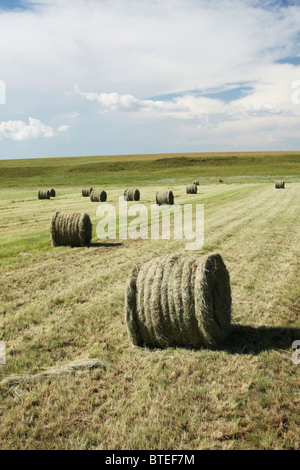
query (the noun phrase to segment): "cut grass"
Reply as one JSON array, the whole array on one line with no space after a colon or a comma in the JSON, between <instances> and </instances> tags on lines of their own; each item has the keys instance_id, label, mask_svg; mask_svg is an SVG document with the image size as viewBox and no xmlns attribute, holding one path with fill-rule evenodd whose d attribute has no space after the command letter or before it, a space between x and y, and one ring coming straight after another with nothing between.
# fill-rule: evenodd
<instances>
[{"instance_id":1,"label":"cut grass","mask_svg":"<svg viewBox=\"0 0 300 470\"><path fill-rule=\"evenodd\" d=\"M94 225L93 241L97 242L95 230L97 221L96 208L81 195L81 187L73 184L60 190L56 201L39 201L31 195L32 188L19 186L0 191L0 246L1 254L0 277L0 339L5 341L7 349L7 366L0 366L0 380L11 374L38 374L43 368L56 367L83 357L98 358L111 364L106 371L100 370L12 388L2 387L0 391L0 448L8 449L300 449L299 412L299 366L292 364L292 342L300 337L300 288L298 284L300 252L300 183L288 183L286 191L276 191L273 184L213 184L207 179L193 198L185 193L185 183L174 182L172 186L176 202L205 203L205 244L200 253L206 254L215 250L221 252L231 277L233 304L233 331L226 343L216 350L189 350L178 348L152 351L131 347L124 320L124 291L126 278L135 262L143 262L158 256L184 250L185 241L127 240L105 246L95 245L90 248L51 248L49 238L50 217L55 210L88 212ZM157 188L169 188L168 183L157 183L155 171L148 176L153 178L152 184L141 186L141 202L147 205L154 201ZM123 181L107 186L108 202L116 205L126 186ZM293 174L297 174L300 166L295 164Z\"/></svg>"}]
</instances>

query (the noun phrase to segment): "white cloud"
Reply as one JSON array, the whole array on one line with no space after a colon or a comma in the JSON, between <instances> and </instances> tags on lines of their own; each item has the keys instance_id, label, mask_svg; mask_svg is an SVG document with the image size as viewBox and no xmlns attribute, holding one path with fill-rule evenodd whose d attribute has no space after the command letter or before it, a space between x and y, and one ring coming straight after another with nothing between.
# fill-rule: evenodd
<instances>
[{"instance_id":1,"label":"white cloud","mask_svg":"<svg viewBox=\"0 0 300 470\"><path fill-rule=\"evenodd\" d=\"M65 153L75 155L84 140L86 147L82 151L88 154L118 152L129 153L133 147L137 152L147 152L149 141L147 127L150 121L156 131L151 134L151 150L160 151L161 142L172 149L174 133L181 132L181 148L189 148L191 134L195 133L194 150L203 146L242 145L244 135L248 137L243 142L257 142L257 148L272 135L277 142L289 142L291 138L300 140L296 123L300 116L300 107L292 104L292 82L300 79L300 67L276 62L280 59L299 54L300 4L280 9L280 2L241 0L137 0L41 0L30 2L35 6L32 10L13 12L0 12L0 30L1 78L7 85L7 104L0 109L11 113L1 118L0 137L6 137L8 142L15 140L57 135L68 130L66 123L71 123L78 131L71 134ZM214 89L230 90L234 83L246 83L253 88L246 96L233 100L201 96L199 92L207 93ZM16 108L24 115L40 115L43 122L51 122L54 114L55 129L8 119L16 118ZM104 128L112 128L128 142L126 149L120 137L118 150L109 146L115 144L106 131L101 134L101 148L99 148L99 135ZM64 90L70 90L75 82L81 85L72 92L86 100L64 95ZM140 130L141 147L136 149L134 138L137 124ZM170 93L178 93L173 99L145 99ZM61 155L61 148L52 146L51 151ZM48 152L49 148L41 139L38 144ZM81 129L89 137L82 140ZM159 135L165 135L165 143ZM89 101L99 105L93 107ZM127 135L132 135L131 143Z\"/></svg>"},{"instance_id":2,"label":"white cloud","mask_svg":"<svg viewBox=\"0 0 300 470\"><path fill-rule=\"evenodd\" d=\"M27 124L23 121L19 120L15 120L5 121L0 122L0 138L8 138L15 141L20 141L32 139L36 139L41 137L45 138L49 138L54 137L55 133L52 127L47 125L43 124L40 120L29 117L29 123ZM57 132L64 132L68 130L70 126L65 125L61 125L57 130Z\"/></svg>"},{"instance_id":3,"label":"white cloud","mask_svg":"<svg viewBox=\"0 0 300 470\"><path fill-rule=\"evenodd\" d=\"M204 89L244 80L252 81L258 79L265 64L284 56L299 52L295 42L299 28L300 7L293 7L279 11L251 7L251 2L240 0L207 1L177 0L151 0L144 2L133 0L116 0L112 1L80 0L65 1L39 2L36 11L0 13L1 65L8 85L29 86L40 91L68 89L75 81L87 89L101 89L110 92L117 90L121 95L148 96L174 91L199 88Z\"/></svg>"},{"instance_id":4,"label":"white cloud","mask_svg":"<svg viewBox=\"0 0 300 470\"><path fill-rule=\"evenodd\" d=\"M61 125L57 130L57 132L65 132L69 130L70 128L70 126L68 125Z\"/></svg>"},{"instance_id":5,"label":"white cloud","mask_svg":"<svg viewBox=\"0 0 300 470\"><path fill-rule=\"evenodd\" d=\"M152 112L156 116L161 115L184 119L194 119L198 117L202 119L203 115L209 114L220 113L224 111L224 103L220 100L201 97L196 97L191 94L187 94L183 96L176 97L168 101L148 99L145 100L139 99L131 95L121 95L116 92L110 93L102 93L98 94L94 92L87 92L81 91L78 85L74 85L74 94L85 97L88 101L94 101L100 104L102 109L107 111L144 112Z\"/></svg>"},{"instance_id":6,"label":"white cloud","mask_svg":"<svg viewBox=\"0 0 300 470\"><path fill-rule=\"evenodd\" d=\"M264 70L264 78L253 86L252 90L245 96L239 99L232 100L226 104L224 100L196 95L191 92L178 96L166 101L149 99L145 100L139 99L131 95L121 95L117 92L109 93L84 92L75 84L74 89L74 94L85 97L89 101L98 102L102 111L121 112L150 112L153 118L160 116L167 116L182 119L200 120L202 125L213 125L217 126L219 121L228 121L232 122L241 119L246 119L256 117L263 117L267 118L278 115L283 118L293 115L300 115L300 106L296 107L291 100L292 93L291 84L295 75L296 68L290 65L281 65L275 64Z\"/></svg>"}]
</instances>

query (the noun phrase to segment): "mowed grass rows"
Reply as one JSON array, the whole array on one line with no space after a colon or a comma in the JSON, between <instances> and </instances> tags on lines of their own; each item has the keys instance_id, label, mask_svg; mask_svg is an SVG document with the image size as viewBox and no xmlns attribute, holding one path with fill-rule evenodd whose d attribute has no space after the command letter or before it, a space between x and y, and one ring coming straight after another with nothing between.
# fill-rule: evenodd
<instances>
[{"instance_id":1,"label":"mowed grass rows","mask_svg":"<svg viewBox=\"0 0 300 470\"><path fill-rule=\"evenodd\" d=\"M300 339L299 299L300 237L300 183L290 183L285 190L276 191L273 184L199 185L197 195L187 195L185 184L171 186L176 202L205 203L205 244L200 253L221 252L230 274L233 300L233 331L226 343L217 350L189 350L180 348L153 350L135 348L131 345L124 320L124 293L126 278L135 262L147 261L157 256L184 251L185 241L132 240L98 243L95 232L97 205L82 197L80 187L60 188L56 200L38 201L32 189L8 189L0 192L0 244L1 256L0 279L1 298L0 315L0 337L7 345L7 366L0 366L0 379L12 373L36 373L49 366L55 366L84 357L99 357L109 364L107 370L59 378L51 381L0 391L0 448L69 449L240 449L299 449L299 406L300 402L299 367L291 362L293 340ZM88 212L94 225L93 240L96 244L90 248L51 248L49 238L50 219L54 210ZM156 191L162 186L154 183L152 187L140 187L142 203L154 204ZM116 205L123 186L106 186L108 202Z\"/></svg>"}]
</instances>

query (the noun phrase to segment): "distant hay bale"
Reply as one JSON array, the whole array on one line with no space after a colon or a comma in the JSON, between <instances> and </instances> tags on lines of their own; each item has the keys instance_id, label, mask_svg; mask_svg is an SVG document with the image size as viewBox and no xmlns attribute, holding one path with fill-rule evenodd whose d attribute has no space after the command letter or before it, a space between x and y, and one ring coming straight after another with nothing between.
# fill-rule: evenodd
<instances>
[{"instance_id":1,"label":"distant hay bale","mask_svg":"<svg viewBox=\"0 0 300 470\"><path fill-rule=\"evenodd\" d=\"M107 194L105 191L97 190L92 190L90 194L90 200L93 202L105 202L107 199Z\"/></svg>"},{"instance_id":2,"label":"distant hay bale","mask_svg":"<svg viewBox=\"0 0 300 470\"><path fill-rule=\"evenodd\" d=\"M64 375L74 375L81 371L91 371L100 368L106 370L107 364L103 361L99 359L93 358L95 359L80 359L57 367L53 367L49 368L42 372L35 374L14 374L10 375L1 381L0 384L1 386L12 387L20 385L25 385L39 382L45 380L51 380L55 378L60 377Z\"/></svg>"},{"instance_id":3,"label":"distant hay bale","mask_svg":"<svg viewBox=\"0 0 300 470\"><path fill-rule=\"evenodd\" d=\"M50 199L50 197L51 195L49 190L39 190L38 193L38 199Z\"/></svg>"},{"instance_id":4,"label":"distant hay bale","mask_svg":"<svg viewBox=\"0 0 300 470\"><path fill-rule=\"evenodd\" d=\"M124 192L124 199L128 201L139 201L140 199L140 192L138 189L134 189L126 188Z\"/></svg>"},{"instance_id":5,"label":"distant hay bale","mask_svg":"<svg viewBox=\"0 0 300 470\"><path fill-rule=\"evenodd\" d=\"M90 244L92 236L92 224L89 215L85 213L65 213L55 212L52 217L50 229L50 236L52 247L61 246L70 246L74 247L87 246Z\"/></svg>"},{"instance_id":6,"label":"distant hay bale","mask_svg":"<svg viewBox=\"0 0 300 470\"><path fill-rule=\"evenodd\" d=\"M230 330L231 316L231 298L230 277L222 258L220 254L215 253L208 256L201 257L197 256L173 255L154 259L142 265L134 267L127 281L125 295L125 317L129 335L134 345L149 347L184 347L199 348L204 346L209 347L214 347L226 338Z\"/></svg>"},{"instance_id":7,"label":"distant hay bale","mask_svg":"<svg viewBox=\"0 0 300 470\"><path fill-rule=\"evenodd\" d=\"M83 188L82 191L82 196L85 197L90 197L90 194L93 190L93 188Z\"/></svg>"},{"instance_id":8,"label":"distant hay bale","mask_svg":"<svg viewBox=\"0 0 300 470\"><path fill-rule=\"evenodd\" d=\"M55 197L56 195L56 191L52 188L53 189L49 189L50 195L50 197Z\"/></svg>"},{"instance_id":9,"label":"distant hay bale","mask_svg":"<svg viewBox=\"0 0 300 470\"><path fill-rule=\"evenodd\" d=\"M186 190L187 194L197 194L197 185L195 184L190 184L192 185L187 185Z\"/></svg>"},{"instance_id":10,"label":"distant hay bale","mask_svg":"<svg viewBox=\"0 0 300 470\"><path fill-rule=\"evenodd\" d=\"M165 204L173 205L174 203L174 199L173 192L171 191L161 191L156 193L156 204L160 205Z\"/></svg>"},{"instance_id":11,"label":"distant hay bale","mask_svg":"<svg viewBox=\"0 0 300 470\"><path fill-rule=\"evenodd\" d=\"M275 188L278 189L285 189L285 182L283 181L276 181L275 184Z\"/></svg>"},{"instance_id":12,"label":"distant hay bale","mask_svg":"<svg viewBox=\"0 0 300 470\"><path fill-rule=\"evenodd\" d=\"M199 180L195 180L193 183L193 184L198 186L199 184Z\"/></svg>"}]
</instances>

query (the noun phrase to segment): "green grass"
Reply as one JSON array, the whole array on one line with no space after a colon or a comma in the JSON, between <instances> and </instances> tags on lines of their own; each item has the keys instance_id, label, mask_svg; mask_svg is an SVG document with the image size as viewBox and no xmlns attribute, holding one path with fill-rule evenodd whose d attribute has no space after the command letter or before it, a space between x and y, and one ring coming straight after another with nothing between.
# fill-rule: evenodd
<instances>
[{"instance_id":1,"label":"green grass","mask_svg":"<svg viewBox=\"0 0 300 470\"><path fill-rule=\"evenodd\" d=\"M1 162L0 169L14 169L15 173L2 179L0 194L0 339L6 342L8 364L0 366L0 380L13 373L30 374L80 358L98 357L108 362L108 369L58 378L51 381L9 388L0 386L0 448L8 449L300 449L299 368L291 362L292 342L300 337L300 289L298 280L300 267L300 193L298 155L238 155L229 163L230 155L218 156L205 155L207 162L198 163L204 157L193 155L186 160L157 156L161 164L153 157L113 157L109 163L106 157L87 157L89 171L81 173L85 159ZM130 240L87 248L51 247L49 241L50 218L54 210L88 212L93 223L93 242L96 242L97 205L80 195L85 181L106 184L108 202L117 206L118 198L130 180L141 190L141 202L148 206L154 202L156 190L172 188L177 203L205 203L205 243L200 253L221 252L230 274L233 303L232 319L233 329L228 341L215 350L191 350L176 348L153 350L134 348L130 343L124 319L124 291L126 279L134 263L146 261L153 257L185 250L185 240ZM36 189L44 185L57 188L57 198L47 201L37 201ZM185 184L197 175L202 178L197 196L185 194ZM275 190L273 173L287 180L286 190ZM231 184L217 183L221 166ZM115 173L108 168L111 163L127 167ZM42 168L40 176L29 173L25 168ZM61 175L64 180L60 187L52 182Z\"/></svg>"},{"instance_id":2,"label":"green grass","mask_svg":"<svg viewBox=\"0 0 300 470\"><path fill-rule=\"evenodd\" d=\"M87 157L52 159L8 160L0 161L0 187L35 187L54 185L58 186L75 185L87 186L91 185L128 184L138 183L151 184L155 181L164 180L174 180L175 183L184 179L199 177L204 178L210 178L217 182L221 179L229 178L228 183L233 178L237 181L246 176L253 181L259 177L266 181L274 177L288 177L290 181L300 177L299 164L300 152L280 153L275 152L263 154L259 153L231 154L210 154L158 155L142 155L118 157Z\"/></svg>"}]
</instances>

